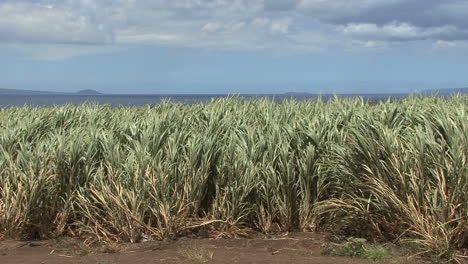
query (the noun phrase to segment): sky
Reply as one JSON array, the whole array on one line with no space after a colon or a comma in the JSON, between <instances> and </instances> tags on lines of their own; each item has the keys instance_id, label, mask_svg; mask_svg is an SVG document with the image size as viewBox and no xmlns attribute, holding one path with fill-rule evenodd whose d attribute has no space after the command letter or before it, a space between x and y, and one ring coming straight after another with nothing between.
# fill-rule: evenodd
<instances>
[{"instance_id":1,"label":"sky","mask_svg":"<svg viewBox=\"0 0 468 264\"><path fill-rule=\"evenodd\" d=\"M93 89L106 93L131 94L232 94L300 92L321 93L400 93L439 88L468 87L468 0L0 0L0 88L70 92L85 89Z\"/></svg>"}]
</instances>

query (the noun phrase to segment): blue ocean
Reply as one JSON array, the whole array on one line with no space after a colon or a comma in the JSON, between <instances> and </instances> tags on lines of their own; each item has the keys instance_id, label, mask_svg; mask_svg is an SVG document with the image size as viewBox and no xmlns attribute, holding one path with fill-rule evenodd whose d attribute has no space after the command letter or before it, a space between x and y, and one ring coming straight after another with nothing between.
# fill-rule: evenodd
<instances>
[{"instance_id":1,"label":"blue ocean","mask_svg":"<svg viewBox=\"0 0 468 264\"><path fill-rule=\"evenodd\" d=\"M234 96L246 99L254 99L265 98L279 102L284 100L293 99L301 101L306 100L313 100L319 98L325 101L335 97L361 97L367 101L380 101L389 99L401 99L408 96L408 94L351 94L335 95L327 94L323 95L305 94L279 94L257 95L167 95L143 95L139 94L129 95L124 95L0 95L0 107L25 106L48 106L70 104L80 104L84 103L103 104L114 106L136 106L157 105L163 100L169 100L173 102L178 102L190 104L199 103L205 103L214 99Z\"/></svg>"}]
</instances>

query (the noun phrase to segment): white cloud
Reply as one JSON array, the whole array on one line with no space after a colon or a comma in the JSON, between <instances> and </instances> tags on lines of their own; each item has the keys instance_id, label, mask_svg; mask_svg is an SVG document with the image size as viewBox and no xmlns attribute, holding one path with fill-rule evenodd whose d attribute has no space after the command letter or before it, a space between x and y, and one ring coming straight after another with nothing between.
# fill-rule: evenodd
<instances>
[{"instance_id":1,"label":"white cloud","mask_svg":"<svg viewBox=\"0 0 468 264\"><path fill-rule=\"evenodd\" d=\"M207 33L212 33L217 31L221 29L223 27L220 24L216 23L208 23L204 25L202 29L202 32Z\"/></svg>"},{"instance_id":2,"label":"white cloud","mask_svg":"<svg viewBox=\"0 0 468 264\"><path fill-rule=\"evenodd\" d=\"M458 49L467 51L466 50L468 49L468 41L451 41L439 40L435 42L434 46L436 49L449 50L458 50Z\"/></svg>"},{"instance_id":3,"label":"white cloud","mask_svg":"<svg viewBox=\"0 0 468 264\"><path fill-rule=\"evenodd\" d=\"M166 34L148 33L142 33L140 34L132 32L125 33L123 32L119 32L116 39L117 42L123 44L150 44L166 42L168 43L172 42L179 41L181 40L179 36L175 35Z\"/></svg>"},{"instance_id":4,"label":"white cloud","mask_svg":"<svg viewBox=\"0 0 468 264\"><path fill-rule=\"evenodd\" d=\"M246 26L245 22L241 21L242 22L217 23L215 22L206 24L201 28L202 33L210 34L215 33L230 33L235 32L240 30Z\"/></svg>"},{"instance_id":5,"label":"white cloud","mask_svg":"<svg viewBox=\"0 0 468 264\"><path fill-rule=\"evenodd\" d=\"M112 43L114 37L112 32L106 25L95 20L90 16L68 10L58 8L52 5L44 5L20 2L15 3L11 2L0 4L0 41L5 42L35 43L70 44L82 44L87 45Z\"/></svg>"},{"instance_id":6,"label":"white cloud","mask_svg":"<svg viewBox=\"0 0 468 264\"><path fill-rule=\"evenodd\" d=\"M284 18L286 19L273 20L271 23L270 28L270 32L273 34L287 34L289 31L289 27L292 21L290 18Z\"/></svg>"},{"instance_id":7,"label":"white cloud","mask_svg":"<svg viewBox=\"0 0 468 264\"><path fill-rule=\"evenodd\" d=\"M457 46L457 43L453 41L449 41L439 40L436 42L436 46L438 47L447 48L452 48Z\"/></svg>"},{"instance_id":8,"label":"white cloud","mask_svg":"<svg viewBox=\"0 0 468 264\"><path fill-rule=\"evenodd\" d=\"M345 26L340 26L339 30L345 34L368 39L381 40L419 40L435 38L434 39L452 35L458 32L458 29L454 26L450 25L439 27L422 28L406 23L394 22L380 26L370 23L351 23Z\"/></svg>"}]
</instances>

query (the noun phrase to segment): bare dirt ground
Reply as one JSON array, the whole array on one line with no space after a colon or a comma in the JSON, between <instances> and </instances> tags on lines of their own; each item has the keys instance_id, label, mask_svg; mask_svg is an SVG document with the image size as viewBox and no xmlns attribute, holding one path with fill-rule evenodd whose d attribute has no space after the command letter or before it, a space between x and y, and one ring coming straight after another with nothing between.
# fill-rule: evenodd
<instances>
[{"instance_id":1,"label":"bare dirt ground","mask_svg":"<svg viewBox=\"0 0 468 264\"><path fill-rule=\"evenodd\" d=\"M313 264L363 264L367 263L404 264L424 263L419 261L409 261L402 257L396 257L384 261L374 262L367 260L352 258L321 256L321 250L320 245L325 241L323 234L309 233L296 233L285 235L281 235L264 238L246 239L194 239L182 238L177 240L161 242L157 241L151 241L143 243L119 246L119 248L108 248L99 252L93 252L86 248L78 247L74 244L64 240L60 241L0 241L0 264L69 264L73 263L112 264L165 263L163 264L188 263L253 263L264 264L277 263L300 264L304 263ZM101 253L105 251L115 253Z\"/></svg>"}]
</instances>

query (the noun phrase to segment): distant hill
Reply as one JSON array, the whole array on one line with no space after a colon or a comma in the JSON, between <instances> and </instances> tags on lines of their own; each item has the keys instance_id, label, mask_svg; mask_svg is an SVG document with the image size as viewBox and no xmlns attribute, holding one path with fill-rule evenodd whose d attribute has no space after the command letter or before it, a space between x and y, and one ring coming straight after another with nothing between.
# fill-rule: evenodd
<instances>
[{"instance_id":1,"label":"distant hill","mask_svg":"<svg viewBox=\"0 0 468 264\"><path fill-rule=\"evenodd\" d=\"M75 93L60 92L42 91L28 90L14 89L10 89L0 88L0 95L72 95L76 94L81 95L99 95L103 94L99 92L94 90L90 89L81 90Z\"/></svg>"},{"instance_id":2,"label":"distant hill","mask_svg":"<svg viewBox=\"0 0 468 264\"><path fill-rule=\"evenodd\" d=\"M103 94L95 90L89 89L84 89L86 90L81 90L77 92L77 94L84 95L101 95Z\"/></svg>"},{"instance_id":3,"label":"distant hill","mask_svg":"<svg viewBox=\"0 0 468 264\"><path fill-rule=\"evenodd\" d=\"M46 95L59 94L61 93L46 91L40 91L28 90L10 89L0 88L0 95Z\"/></svg>"}]
</instances>

